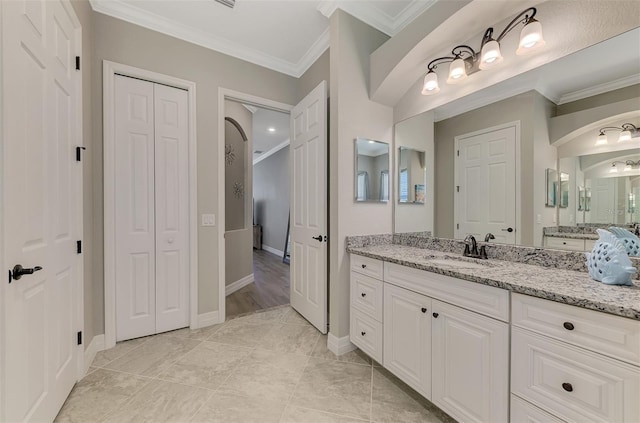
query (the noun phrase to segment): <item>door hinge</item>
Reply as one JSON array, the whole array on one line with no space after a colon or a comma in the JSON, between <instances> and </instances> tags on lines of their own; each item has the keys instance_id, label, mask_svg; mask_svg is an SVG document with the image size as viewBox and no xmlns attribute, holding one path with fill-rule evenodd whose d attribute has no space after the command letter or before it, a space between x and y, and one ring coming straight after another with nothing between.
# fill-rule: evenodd
<instances>
[{"instance_id":1,"label":"door hinge","mask_svg":"<svg viewBox=\"0 0 640 423\"><path fill-rule=\"evenodd\" d=\"M82 158L82 154L81 152L82 150L86 150L86 147L81 146L77 146L76 149L76 160L77 162L81 162Z\"/></svg>"},{"instance_id":2,"label":"door hinge","mask_svg":"<svg viewBox=\"0 0 640 423\"><path fill-rule=\"evenodd\" d=\"M83 241L79 240L77 242L77 254L81 254L82 252L82 242Z\"/></svg>"},{"instance_id":3,"label":"door hinge","mask_svg":"<svg viewBox=\"0 0 640 423\"><path fill-rule=\"evenodd\" d=\"M80 70L80 56L76 56L75 59L75 68L76 70Z\"/></svg>"},{"instance_id":4,"label":"door hinge","mask_svg":"<svg viewBox=\"0 0 640 423\"><path fill-rule=\"evenodd\" d=\"M82 345L83 341L82 338L83 334L82 331L78 331L77 334L77 345Z\"/></svg>"},{"instance_id":5,"label":"door hinge","mask_svg":"<svg viewBox=\"0 0 640 423\"><path fill-rule=\"evenodd\" d=\"M457 151L457 156L459 157L460 156L460 152L458 149Z\"/></svg>"},{"instance_id":6,"label":"door hinge","mask_svg":"<svg viewBox=\"0 0 640 423\"><path fill-rule=\"evenodd\" d=\"M460 191L460 186L456 186L456 189L459 194Z\"/></svg>"},{"instance_id":7,"label":"door hinge","mask_svg":"<svg viewBox=\"0 0 640 423\"><path fill-rule=\"evenodd\" d=\"M456 224L456 229L460 230L459 229L459 224Z\"/></svg>"}]
</instances>

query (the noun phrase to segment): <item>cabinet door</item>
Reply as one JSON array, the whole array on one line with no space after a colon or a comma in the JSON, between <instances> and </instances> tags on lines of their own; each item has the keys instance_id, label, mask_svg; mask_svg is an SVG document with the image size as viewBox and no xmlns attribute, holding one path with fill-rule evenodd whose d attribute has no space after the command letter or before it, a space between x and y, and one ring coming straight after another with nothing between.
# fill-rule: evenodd
<instances>
[{"instance_id":1,"label":"cabinet door","mask_svg":"<svg viewBox=\"0 0 640 423\"><path fill-rule=\"evenodd\" d=\"M433 359L432 402L459 421L472 422L508 422L509 383L509 325L433 299L432 303Z\"/></svg>"},{"instance_id":2,"label":"cabinet door","mask_svg":"<svg viewBox=\"0 0 640 423\"><path fill-rule=\"evenodd\" d=\"M383 338L384 350L383 358L385 367L410 386L427 398L431 399L431 298L388 284L384 284L384 334Z\"/></svg>"}]
</instances>

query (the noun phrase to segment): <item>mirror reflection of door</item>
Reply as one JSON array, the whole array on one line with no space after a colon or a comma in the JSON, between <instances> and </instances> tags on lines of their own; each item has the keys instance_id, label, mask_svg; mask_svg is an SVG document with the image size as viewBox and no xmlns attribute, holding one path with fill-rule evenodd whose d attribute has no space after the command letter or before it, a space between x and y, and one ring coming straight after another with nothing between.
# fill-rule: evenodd
<instances>
[{"instance_id":1,"label":"mirror reflection of door","mask_svg":"<svg viewBox=\"0 0 640 423\"><path fill-rule=\"evenodd\" d=\"M457 152L455 158L456 189L455 196L455 234L457 239L464 239L468 234L482 240L488 232L494 234L496 243L515 244L516 240L516 166L516 126L512 124L500 129L456 137Z\"/></svg>"}]
</instances>

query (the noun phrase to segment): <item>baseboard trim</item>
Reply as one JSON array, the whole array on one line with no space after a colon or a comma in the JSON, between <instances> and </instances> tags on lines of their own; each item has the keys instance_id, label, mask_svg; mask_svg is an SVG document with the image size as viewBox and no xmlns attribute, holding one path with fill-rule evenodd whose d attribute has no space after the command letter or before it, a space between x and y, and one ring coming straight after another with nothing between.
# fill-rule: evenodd
<instances>
[{"instance_id":1,"label":"baseboard trim","mask_svg":"<svg viewBox=\"0 0 640 423\"><path fill-rule=\"evenodd\" d=\"M216 324L222 323L220 320L220 311L215 311L199 314L197 318L197 322L196 327L192 327L191 329L198 329Z\"/></svg>"},{"instance_id":2,"label":"baseboard trim","mask_svg":"<svg viewBox=\"0 0 640 423\"><path fill-rule=\"evenodd\" d=\"M84 375L86 375L94 360L97 353L105 349L105 341L104 334L100 334L93 337L93 338L84 352Z\"/></svg>"},{"instance_id":3,"label":"baseboard trim","mask_svg":"<svg viewBox=\"0 0 640 423\"><path fill-rule=\"evenodd\" d=\"M350 342L350 338L351 337L347 336L340 338L337 337L331 333L329 333L327 339L327 345L328 349L336 355L339 356L354 350L358 348Z\"/></svg>"},{"instance_id":4,"label":"baseboard trim","mask_svg":"<svg viewBox=\"0 0 640 423\"><path fill-rule=\"evenodd\" d=\"M254 282L254 275L252 272L251 274L230 284L226 286L225 291L225 295L228 296L237 291L250 284Z\"/></svg>"},{"instance_id":5,"label":"baseboard trim","mask_svg":"<svg viewBox=\"0 0 640 423\"><path fill-rule=\"evenodd\" d=\"M284 252L276 249L267 245L262 244L262 249L268 252L276 255L280 257L282 257L284 256Z\"/></svg>"}]
</instances>

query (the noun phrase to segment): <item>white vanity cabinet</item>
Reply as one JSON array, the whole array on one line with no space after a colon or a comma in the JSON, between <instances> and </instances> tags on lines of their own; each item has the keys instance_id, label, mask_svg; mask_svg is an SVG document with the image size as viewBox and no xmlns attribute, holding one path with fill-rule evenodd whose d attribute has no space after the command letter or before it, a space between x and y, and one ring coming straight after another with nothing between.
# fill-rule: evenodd
<instances>
[{"instance_id":1,"label":"white vanity cabinet","mask_svg":"<svg viewBox=\"0 0 640 423\"><path fill-rule=\"evenodd\" d=\"M629 319L519 294L512 294L512 345L511 390L514 395L563 421L578 422L588 421L599 422L640 422L640 321Z\"/></svg>"},{"instance_id":2,"label":"white vanity cabinet","mask_svg":"<svg viewBox=\"0 0 640 423\"><path fill-rule=\"evenodd\" d=\"M377 260L352 254L351 259L350 286L350 341L379 363L383 362L383 329L382 325L383 307L383 261Z\"/></svg>"},{"instance_id":3,"label":"white vanity cabinet","mask_svg":"<svg viewBox=\"0 0 640 423\"><path fill-rule=\"evenodd\" d=\"M596 241L597 240L557 237L545 236L545 246L552 249L568 250L573 251L591 251Z\"/></svg>"}]
</instances>

